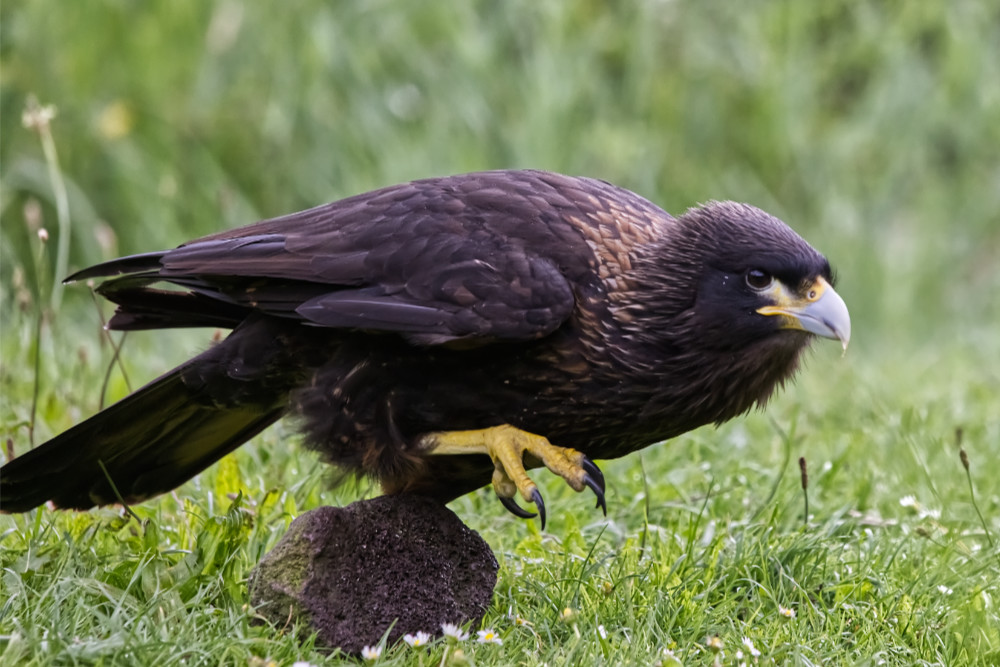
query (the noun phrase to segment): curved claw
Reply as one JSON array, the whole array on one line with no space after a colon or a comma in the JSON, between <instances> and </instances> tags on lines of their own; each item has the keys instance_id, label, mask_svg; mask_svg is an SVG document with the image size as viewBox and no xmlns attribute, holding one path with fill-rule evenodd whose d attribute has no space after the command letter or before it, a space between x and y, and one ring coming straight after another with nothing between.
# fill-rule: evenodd
<instances>
[{"instance_id":1,"label":"curved claw","mask_svg":"<svg viewBox=\"0 0 1000 667\"><path fill-rule=\"evenodd\" d=\"M511 513L519 518L528 519L538 516L537 514L524 509L519 506L513 498L501 496L497 495L498 498L503 506ZM543 526L544 524L544 512L543 514Z\"/></svg>"},{"instance_id":2,"label":"curved claw","mask_svg":"<svg viewBox=\"0 0 1000 667\"><path fill-rule=\"evenodd\" d=\"M597 503L595 507L600 507L606 517L607 515L606 503L604 494L606 489L604 476L601 470L588 458L584 457L580 465L584 469L585 473L583 480L586 485L591 488L597 497Z\"/></svg>"},{"instance_id":3,"label":"curved claw","mask_svg":"<svg viewBox=\"0 0 1000 667\"><path fill-rule=\"evenodd\" d=\"M588 458L584 457L580 465L588 475L592 477L596 482L602 494L606 490L605 483L605 479L603 474L596 464ZM588 483L588 485L593 489L594 487ZM597 492L595 488L595 493Z\"/></svg>"},{"instance_id":4,"label":"curved claw","mask_svg":"<svg viewBox=\"0 0 1000 667\"><path fill-rule=\"evenodd\" d=\"M537 487L532 490L531 499L538 511L538 515L540 516L541 524L541 529L544 530L546 521L546 515L545 506L541 495Z\"/></svg>"},{"instance_id":5,"label":"curved claw","mask_svg":"<svg viewBox=\"0 0 1000 667\"><path fill-rule=\"evenodd\" d=\"M593 490L597 498L597 503L595 507L600 507L602 510L605 517L607 516L607 510L604 492L603 484L597 481L588 473L584 476L583 480L586 485Z\"/></svg>"}]
</instances>

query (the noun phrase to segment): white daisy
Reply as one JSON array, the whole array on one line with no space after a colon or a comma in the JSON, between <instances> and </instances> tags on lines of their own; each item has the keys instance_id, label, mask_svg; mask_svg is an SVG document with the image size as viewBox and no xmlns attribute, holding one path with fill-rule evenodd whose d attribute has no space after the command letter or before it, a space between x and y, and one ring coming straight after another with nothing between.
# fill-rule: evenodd
<instances>
[{"instance_id":1,"label":"white daisy","mask_svg":"<svg viewBox=\"0 0 1000 667\"><path fill-rule=\"evenodd\" d=\"M419 630L415 635L409 634L404 635L403 640L410 646L415 648L418 647L423 646L430 642L431 638L430 634Z\"/></svg>"},{"instance_id":2,"label":"white daisy","mask_svg":"<svg viewBox=\"0 0 1000 667\"><path fill-rule=\"evenodd\" d=\"M499 645L503 643L501 638L496 633L493 629L486 629L477 631L478 636L477 641L480 643L491 643Z\"/></svg>"},{"instance_id":3,"label":"white daisy","mask_svg":"<svg viewBox=\"0 0 1000 667\"><path fill-rule=\"evenodd\" d=\"M469 638L469 634L461 629L462 628L455 624L449 623L445 623L441 625L442 633L446 638L457 641L464 641Z\"/></svg>"}]
</instances>

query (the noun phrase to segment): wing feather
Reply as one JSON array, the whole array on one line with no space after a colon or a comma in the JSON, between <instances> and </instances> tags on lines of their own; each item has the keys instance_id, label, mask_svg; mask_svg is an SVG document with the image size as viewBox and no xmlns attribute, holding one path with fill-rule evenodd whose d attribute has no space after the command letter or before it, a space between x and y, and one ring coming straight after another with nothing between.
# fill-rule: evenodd
<instances>
[{"instance_id":1,"label":"wing feather","mask_svg":"<svg viewBox=\"0 0 1000 667\"><path fill-rule=\"evenodd\" d=\"M590 192L597 182L536 172L487 172L403 184L199 239L170 251L117 260L82 276L154 271L159 279L198 293L197 306L204 311L204 296L266 314L297 318L316 326L396 332L420 344L444 343L460 339L479 341L536 339L554 331L572 316L577 292L595 285L595 256L579 226L591 224L588 212L596 200ZM170 307L183 307L184 300L170 299ZM124 292L131 303L137 303L135 291Z\"/></svg>"}]
</instances>

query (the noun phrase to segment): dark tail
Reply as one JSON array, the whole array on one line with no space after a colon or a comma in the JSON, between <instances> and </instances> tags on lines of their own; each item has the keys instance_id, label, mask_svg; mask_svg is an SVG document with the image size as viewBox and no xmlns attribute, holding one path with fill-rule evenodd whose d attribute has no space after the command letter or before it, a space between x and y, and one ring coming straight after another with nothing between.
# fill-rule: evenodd
<instances>
[{"instance_id":1,"label":"dark tail","mask_svg":"<svg viewBox=\"0 0 1000 667\"><path fill-rule=\"evenodd\" d=\"M137 502L175 488L248 440L280 417L283 408L262 412L258 406L221 408L192 402L182 379L181 369L177 369L42 445L16 458L0 468L0 510L8 513L26 511L51 500L57 507L79 509L118 502Z\"/></svg>"},{"instance_id":2,"label":"dark tail","mask_svg":"<svg viewBox=\"0 0 1000 667\"><path fill-rule=\"evenodd\" d=\"M23 512L51 500L57 507L80 509L118 502L137 502L174 489L276 421L285 411L288 393L300 374L288 360L293 352L279 322L262 319L242 324L224 341L83 422L38 447L10 461L0 469L0 512Z\"/></svg>"}]
</instances>

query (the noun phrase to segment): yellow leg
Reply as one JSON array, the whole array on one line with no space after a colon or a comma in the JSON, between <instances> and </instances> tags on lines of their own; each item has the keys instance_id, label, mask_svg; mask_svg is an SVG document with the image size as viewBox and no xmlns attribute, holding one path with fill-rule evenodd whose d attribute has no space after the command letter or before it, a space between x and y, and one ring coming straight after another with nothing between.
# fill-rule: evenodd
<instances>
[{"instance_id":1,"label":"yellow leg","mask_svg":"<svg viewBox=\"0 0 1000 667\"><path fill-rule=\"evenodd\" d=\"M513 498L518 492L525 501L535 504L544 530L545 518L545 507L537 487L527 474L524 465L524 454L530 454L551 471L561 477L577 492L590 487L598 497L598 506L606 512L604 478L597 466L579 451L552 445L545 437L530 433L509 425L502 425L485 429L429 433L422 438L422 444L430 454L439 455L474 454L487 454L495 464L492 483L497 496L508 510L524 519L536 516L519 507Z\"/></svg>"}]
</instances>

